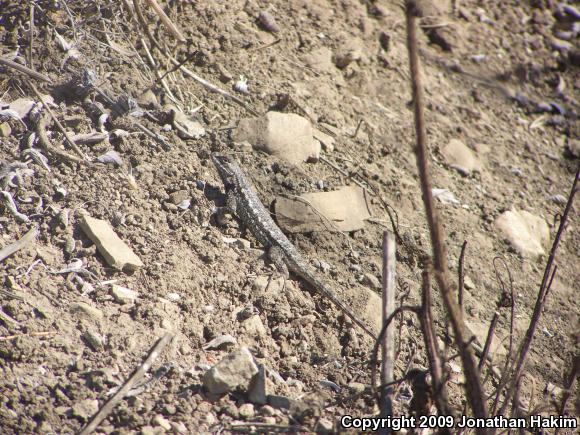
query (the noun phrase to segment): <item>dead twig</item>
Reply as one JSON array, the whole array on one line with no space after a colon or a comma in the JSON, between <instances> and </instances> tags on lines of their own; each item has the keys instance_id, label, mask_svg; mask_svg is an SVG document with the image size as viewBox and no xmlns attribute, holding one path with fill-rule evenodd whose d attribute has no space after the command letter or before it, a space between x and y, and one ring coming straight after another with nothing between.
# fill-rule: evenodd
<instances>
[{"instance_id":1,"label":"dead twig","mask_svg":"<svg viewBox=\"0 0 580 435\"><path fill-rule=\"evenodd\" d=\"M0 64L16 70L25 74L37 80L43 81L45 82L52 83L50 78L27 67L19 64L11 60L5 59L0 57Z\"/></svg>"},{"instance_id":2,"label":"dead twig","mask_svg":"<svg viewBox=\"0 0 580 435\"><path fill-rule=\"evenodd\" d=\"M233 101L242 107L255 116L260 116L260 114L249 106L246 102L211 83L208 81L198 76L188 69L182 65L178 69L187 76L196 81L202 85L207 89L212 92L218 93L227 99ZM180 62L173 58L174 57L169 57L170 61L176 66L180 65Z\"/></svg>"},{"instance_id":3,"label":"dead twig","mask_svg":"<svg viewBox=\"0 0 580 435\"><path fill-rule=\"evenodd\" d=\"M424 98L419 69L419 59L417 46L416 25L416 18L419 12L415 0L406 0L406 6L407 46L408 46L417 144L415 148L416 159L421 183L422 195L428 221L432 243L435 274L445 307L449 317L461 358L466 380L466 392L468 401L476 418L487 418L488 412L484 403L485 398L472 348L467 344L465 327L462 314L457 304L451 287L443 231L432 193L427 154L427 141L424 114ZM483 435L488 434L488 430L484 428L477 428L476 433Z\"/></svg>"},{"instance_id":4,"label":"dead twig","mask_svg":"<svg viewBox=\"0 0 580 435\"><path fill-rule=\"evenodd\" d=\"M493 260L493 264L497 280L500 286L502 292L498 303L498 307L505 306L505 302L506 298L509 298L511 308L510 317L510 329L509 346L504 365L495 395L494 401L490 414L495 415L501 394L504 389L509 382L510 366L512 356L514 339L514 326L516 311L516 301L514 292L512 275L509 267L504 259L500 257L495 257ZM508 294L496 262L501 261L507 272L509 280L510 290L509 297Z\"/></svg>"},{"instance_id":5,"label":"dead twig","mask_svg":"<svg viewBox=\"0 0 580 435\"><path fill-rule=\"evenodd\" d=\"M169 18L164 12L157 2L156 0L146 0L147 2L152 8L159 17L160 19L179 42L185 42L186 40L177 27ZM136 2L136 0L133 1Z\"/></svg>"},{"instance_id":6,"label":"dead twig","mask_svg":"<svg viewBox=\"0 0 580 435\"><path fill-rule=\"evenodd\" d=\"M467 244L467 240L464 240L461 251L459 260L458 273L458 304L463 313L463 302L464 280L464 261Z\"/></svg>"},{"instance_id":7,"label":"dead twig","mask_svg":"<svg viewBox=\"0 0 580 435\"><path fill-rule=\"evenodd\" d=\"M116 393L107 400L101 408L90 420L78 435L87 435L93 432L98 426L108 415L113 409L125 396L132 388L145 374L163 350L173 337L173 333L167 332L164 336L159 339L150 351L146 359L132 374Z\"/></svg>"},{"instance_id":8,"label":"dead twig","mask_svg":"<svg viewBox=\"0 0 580 435\"><path fill-rule=\"evenodd\" d=\"M29 38L30 38L29 43L28 64L32 70L34 69L33 60L34 33L34 23L35 7L35 3L31 2L29 6L29 33L30 31Z\"/></svg>"},{"instance_id":9,"label":"dead twig","mask_svg":"<svg viewBox=\"0 0 580 435\"><path fill-rule=\"evenodd\" d=\"M0 336L0 342L3 341L8 341L24 337L44 337L51 336L57 334L57 332L55 331L44 331L42 332L34 332L21 334L17 334L8 336Z\"/></svg>"},{"instance_id":10,"label":"dead twig","mask_svg":"<svg viewBox=\"0 0 580 435\"><path fill-rule=\"evenodd\" d=\"M437 342L432 313L430 276L429 270L431 267L430 261L425 266L422 276L422 306L420 318L422 331L429 364L429 368L432 380L432 389L437 409L440 415L452 415L453 413L448 401L447 389L443 377L443 366L441 360L439 347ZM450 432L442 427L441 431Z\"/></svg>"},{"instance_id":11,"label":"dead twig","mask_svg":"<svg viewBox=\"0 0 580 435\"><path fill-rule=\"evenodd\" d=\"M379 347L383 341L383 338L390 324L397 315L405 311L410 311L414 313L418 316L420 315L421 308L416 306L401 305L397 309L396 308L388 318L384 321L383 326L375 342L371 356L370 362L371 376L371 389L373 394L376 398L378 403L380 401L380 397L377 395L376 380L376 366L377 364Z\"/></svg>"},{"instance_id":12,"label":"dead twig","mask_svg":"<svg viewBox=\"0 0 580 435\"><path fill-rule=\"evenodd\" d=\"M390 210L392 207L384 201L382 197L371 188L366 186L360 181L355 178L350 174L342 169L331 161L320 155L320 160L325 163L338 172L344 176L349 178L356 184L363 189L370 195L378 198L388 215L391 223L393 233L395 234L397 242L400 243L402 240L400 234L398 230L398 216L395 210L393 209L395 215L394 219Z\"/></svg>"},{"instance_id":13,"label":"dead twig","mask_svg":"<svg viewBox=\"0 0 580 435\"><path fill-rule=\"evenodd\" d=\"M48 113L55 123L58 128L64 136L71 147L80 158L88 163L88 158L83 154L74 141L55 115L50 108L48 104L42 104ZM34 85L34 84L29 81L28 84L39 101L43 102L42 97Z\"/></svg>"},{"instance_id":14,"label":"dead twig","mask_svg":"<svg viewBox=\"0 0 580 435\"><path fill-rule=\"evenodd\" d=\"M25 235L18 240L6 246L0 250L0 263L5 259L26 246L35 239L38 233L37 227L34 227L28 231Z\"/></svg>"},{"instance_id":15,"label":"dead twig","mask_svg":"<svg viewBox=\"0 0 580 435\"><path fill-rule=\"evenodd\" d=\"M0 308L0 320L7 324L13 324L19 326L20 324L21 323L7 314Z\"/></svg>"},{"instance_id":16,"label":"dead twig","mask_svg":"<svg viewBox=\"0 0 580 435\"><path fill-rule=\"evenodd\" d=\"M479 371L481 372L490 349L492 341L494 336L494 332L499 318L499 313L495 312L490 325L484 346L480 359L478 366Z\"/></svg>"},{"instance_id":17,"label":"dead twig","mask_svg":"<svg viewBox=\"0 0 580 435\"><path fill-rule=\"evenodd\" d=\"M46 132L47 114L41 114L36 124L36 131L38 138L40 144L44 151L48 153L61 158L65 160L70 161L77 163L82 163L83 160L77 157L59 149L52 144Z\"/></svg>"},{"instance_id":18,"label":"dead twig","mask_svg":"<svg viewBox=\"0 0 580 435\"><path fill-rule=\"evenodd\" d=\"M9 291L2 289L0 289L0 295L3 295L9 298L15 299L20 301L24 302L24 298L21 297Z\"/></svg>"},{"instance_id":19,"label":"dead twig","mask_svg":"<svg viewBox=\"0 0 580 435\"><path fill-rule=\"evenodd\" d=\"M127 0L123 0L127 9L135 19L135 16L152 44L156 48L170 60L183 74L199 83L211 92L215 92L236 103L244 108L255 116L261 116L258 112L252 109L246 102L211 83L195 74L184 66L169 53L161 47L158 41L152 35L148 27L142 12L139 1L133 2L134 10L130 6Z\"/></svg>"},{"instance_id":20,"label":"dead twig","mask_svg":"<svg viewBox=\"0 0 580 435\"><path fill-rule=\"evenodd\" d=\"M395 304L395 298L396 252L396 244L393 235L387 231L383 231L383 278L382 287L383 295L382 300L383 304L382 317L384 323L390 317L394 310ZM394 324L386 329L381 345L383 358L381 372L381 384L385 385L393 381L394 376L395 352L394 336L395 330ZM392 405L393 388L389 387L382 387L380 393L380 417L383 418L391 417L393 412ZM387 434L391 434L391 429L385 426L379 433Z\"/></svg>"}]
</instances>

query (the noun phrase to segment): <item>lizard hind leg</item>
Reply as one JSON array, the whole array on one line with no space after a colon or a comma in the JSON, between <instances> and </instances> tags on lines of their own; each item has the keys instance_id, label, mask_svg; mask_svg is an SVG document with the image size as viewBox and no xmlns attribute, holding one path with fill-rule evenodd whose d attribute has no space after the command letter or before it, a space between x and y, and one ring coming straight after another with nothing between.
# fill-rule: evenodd
<instances>
[{"instance_id":1,"label":"lizard hind leg","mask_svg":"<svg viewBox=\"0 0 580 435\"><path fill-rule=\"evenodd\" d=\"M286 280L289 276L288 268L285 262L285 256L283 250L278 246L271 246L268 251L268 255L270 260L276 268L283 276Z\"/></svg>"},{"instance_id":2,"label":"lizard hind leg","mask_svg":"<svg viewBox=\"0 0 580 435\"><path fill-rule=\"evenodd\" d=\"M286 290L286 282L289 277L289 273L288 268L284 260L284 254L281 248L277 246L271 246L268 251L268 256L270 260L274 265L276 269L282 276L284 281L282 291ZM273 275L271 274L268 286L271 280Z\"/></svg>"},{"instance_id":3,"label":"lizard hind leg","mask_svg":"<svg viewBox=\"0 0 580 435\"><path fill-rule=\"evenodd\" d=\"M237 206L237 202L235 196L232 192L226 192L226 199L225 206L221 206L216 209L214 213L216 217L217 222L221 225L225 225L231 217L236 216Z\"/></svg>"}]
</instances>

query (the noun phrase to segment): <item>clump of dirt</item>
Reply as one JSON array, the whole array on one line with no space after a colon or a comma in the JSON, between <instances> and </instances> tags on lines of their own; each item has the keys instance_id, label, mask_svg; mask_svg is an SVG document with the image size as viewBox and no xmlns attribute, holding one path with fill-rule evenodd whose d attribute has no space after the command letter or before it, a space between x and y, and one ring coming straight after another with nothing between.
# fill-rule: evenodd
<instances>
[{"instance_id":1,"label":"clump of dirt","mask_svg":"<svg viewBox=\"0 0 580 435\"><path fill-rule=\"evenodd\" d=\"M0 262L0 276L5 288L0 293L0 425L5 433L67 433L79 431L140 363L156 340L168 331L176 336L155 362L146 383L117 405L98 429L100 433L216 432L225 430L284 431L337 430L341 415L376 415L379 411L369 389L371 340L330 303L296 278L278 279L259 244L237 219L218 219L215 210L225 204L222 185L208 157L215 151L234 153L266 205L277 195L295 195L360 182L376 194L371 200L375 216L362 230L346 234L327 232L290 235L292 241L348 304L372 322L379 319L382 231L393 228L382 202L389 203L399 231L397 278L399 303L420 304L421 270L431 250L413 153L414 136L403 11L391 2L249 1L168 3L161 6L186 39L180 44L152 10L135 11L129 2L0 2L0 37L6 58L44 75L38 78L0 64L0 184L18 208L15 214L6 198L0 207L0 230L5 248L33 229L38 234L27 246ZM517 306L513 336L516 346L525 335L550 247L544 245L544 255L529 257L513 248L493 222L506 210L526 211L545 221L553 237L578 164L578 40L570 13L552 2L499 1L485 9L476 0L457 2L434 2L439 6L424 23L421 42L433 187L447 190L447 200L438 202L447 236L449 263L456 274L462 243L466 239L464 310L472 332L482 339L495 312L500 310L493 370L486 368L486 391L491 394L497 386L510 336L510 310L497 305L512 282ZM542 392L548 383L563 389L578 348L573 336L579 329L577 213L573 213L556 257L558 268L522 380L520 401L529 412L552 399ZM323 151L326 160L294 166L231 141L231 131L239 120L270 110L299 114L334 139ZM236 347L248 346L256 362L266 367L268 393L290 399L253 404L243 390L212 398L202 386L204 373ZM79 224L84 214L107 221L144 264L132 273L112 269ZM407 313L401 321L395 377L428 367L417 320ZM47 106L80 148L77 154L44 108L45 141L39 132L36 107L20 121L5 108L16 100L37 101L32 85L53 101ZM460 368L451 358L450 401L460 415L465 405ZM404 381L395 394L395 413L409 416L412 385ZM449 343L444 307L436 295L434 306L437 331L442 343ZM467 149L469 171L450 150ZM134 301L122 298L116 285L138 292ZM199 78L224 91L214 93ZM215 345L207 344L227 334L232 336ZM187 116L176 123L177 111ZM79 137L91 133L101 139Z\"/></svg>"}]
</instances>

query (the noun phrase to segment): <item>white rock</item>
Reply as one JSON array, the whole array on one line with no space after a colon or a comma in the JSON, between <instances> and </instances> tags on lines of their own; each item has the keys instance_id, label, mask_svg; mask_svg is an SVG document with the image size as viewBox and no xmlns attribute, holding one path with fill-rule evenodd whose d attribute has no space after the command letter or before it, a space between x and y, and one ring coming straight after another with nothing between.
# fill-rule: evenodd
<instances>
[{"instance_id":1,"label":"white rock","mask_svg":"<svg viewBox=\"0 0 580 435\"><path fill-rule=\"evenodd\" d=\"M134 303L138 296L138 293L125 287L120 286L116 285L113 285L111 291L112 296L118 303L125 304L129 304Z\"/></svg>"},{"instance_id":2,"label":"white rock","mask_svg":"<svg viewBox=\"0 0 580 435\"><path fill-rule=\"evenodd\" d=\"M248 397L251 402L260 405L265 405L267 402L267 385L264 366L260 365L258 369L258 373L253 379L250 386L248 393Z\"/></svg>"},{"instance_id":3,"label":"white rock","mask_svg":"<svg viewBox=\"0 0 580 435\"><path fill-rule=\"evenodd\" d=\"M433 188L432 191L433 197L437 199L442 203L447 205L448 204L456 204L454 205L460 204L460 203L452 192L447 189L443 189Z\"/></svg>"},{"instance_id":4,"label":"white rock","mask_svg":"<svg viewBox=\"0 0 580 435\"><path fill-rule=\"evenodd\" d=\"M366 304L363 310L363 314L362 318L368 320L369 323L371 323L372 328L377 334L380 332L382 325L382 297L375 292L369 289L365 288L364 291L367 297ZM393 325L395 323L390 323Z\"/></svg>"},{"instance_id":5,"label":"white rock","mask_svg":"<svg viewBox=\"0 0 580 435\"><path fill-rule=\"evenodd\" d=\"M236 338L229 334L225 334L215 338L209 342L205 344L202 348L205 350L215 349L219 349L220 347L224 347L228 345L233 345L237 344Z\"/></svg>"},{"instance_id":6,"label":"white rock","mask_svg":"<svg viewBox=\"0 0 580 435\"><path fill-rule=\"evenodd\" d=\"M98 411L99 407L99 402L95 399L84 399L86 400L81 400L75 403L72 408L72 415L79 417L83 420L87 420Z\"/></svg>"},{"instance_id":7,"label":"white rock","mask_svg":"<svg viewBox=\"0 0 580 435\"><path fill-rule=\"evenodd\" d=\"M158 426L159 426L168 431L172 429L171 423L163 416L159 414L153 418L153 423Z\"/></svg>"},{"instance_id":8,"label":"white rock","mask_svg":"<svg viewBox=\"0 0 580 435\"><path fill-rule=\"evenodd\" d=\"M81 315L96 321L99 321L103 319L104 315L102 311L96 308L95 308L84 302L75 302L70 307L70 311L73 313L77 313Z\"/></svg>"},{"instance_id":9,"label":"white rock","mask_svg":"<svg viewBox=\"0 0 580 435\"><path fill-rule=\"evenodd\" d=\"M108 264L114 268L120 270L134 271L143 266L142 262L126 243L115 233L108 222L87 216L83 216L80 221L80 225L82 229L93 242Z\"/></svg>"},{"instance_id":10,"label":"white rock","mask_svg":"<svg viewBox=\"0 0 580 435\"><path fill-rule=\"evenodd\" d=\"M256 278L252 284L252 290L255 294L259 296L263 296L266 294L273 295L277 295L281 293L284 288L285 284L283 277L273 278L269 276L261 275L256 277Z\"/></svg>"},{"instance_id":11,"label":"white rock","mask_svg":"<svg viewBox=\"0 0 580 435\"><path fill-rule=\"evenodd\" d=\"M495 220L495 224L502 234L520 255L524 257L536 258L545 254L544 247L548 244L550 236L548 225L543 218L534 215L526 211L510 210L502 214Z\"/></svg>"},{"instance_id":12,"label":"white rock","mask_svg":"<svg viewBox=\"0 0 580 435\"><path fill-rule=\"evenodd\" d=\"M477 341L483 350L489 329L489 326L481 322L472 321L470 322L465 322L466 329L473 335L477 338ZM488 356L494 359L505 356L507 352L506 348L502 345L501 341L501 337L497 333L497 328L491 343L489 351Z\"/></svg>"}]
</instances>

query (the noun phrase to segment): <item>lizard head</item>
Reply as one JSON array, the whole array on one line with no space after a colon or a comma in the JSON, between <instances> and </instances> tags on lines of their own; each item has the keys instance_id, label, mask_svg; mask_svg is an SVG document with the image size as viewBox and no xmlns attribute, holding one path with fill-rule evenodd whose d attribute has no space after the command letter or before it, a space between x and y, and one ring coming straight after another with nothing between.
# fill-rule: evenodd
<instances>
[{"instance_id":1,"label":"lizard head","mask_svg":"<svg viewBox=\"0 0 580 435\"><path fill-rule=\"evenodd\" d=\"M232 165L231 160L228 156L219 154L212 154L211 157L213 163L224 185L235 185L235 174L232 169Z\"/></svg>"}]
</instances>

